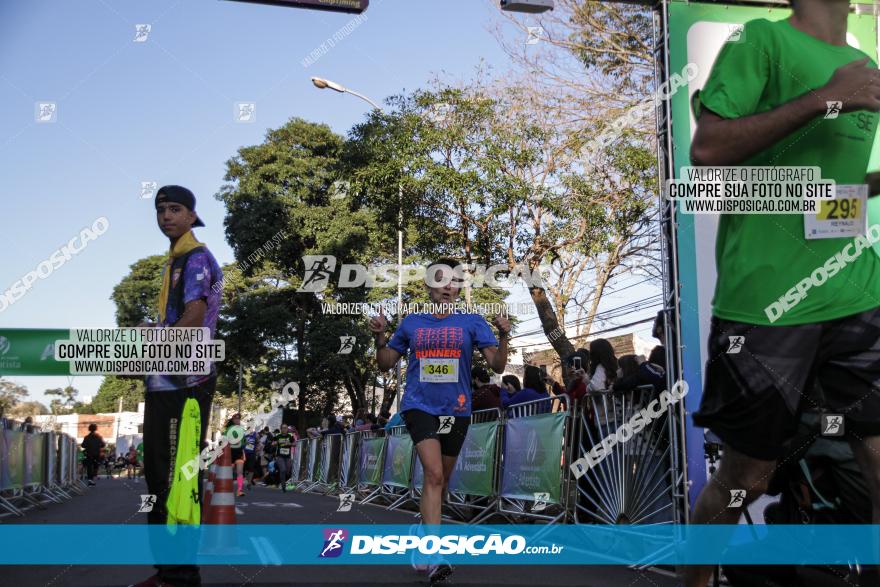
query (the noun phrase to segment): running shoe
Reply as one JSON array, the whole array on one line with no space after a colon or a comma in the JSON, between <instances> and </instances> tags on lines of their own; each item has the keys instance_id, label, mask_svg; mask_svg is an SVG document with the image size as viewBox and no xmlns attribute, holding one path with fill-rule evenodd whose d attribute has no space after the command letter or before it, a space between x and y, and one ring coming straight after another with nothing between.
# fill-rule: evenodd
<instances>
[{"instance_id":1,"label":"running shoe","mask_svg":"<svg viewBox=\"0 0 880 587\"><path fill-rule=\"evenodd\" d=\"M244 497L245 495L246 494L242 491L240 491L237 493L237 497Z\"/></svg>"},{"instance_id":2,"label":"running shoe","mask_svg":"<svg viewBox=\"0 0 880 587\"><path fill-rule=\"evenodd\" d=\"M96 482L92 480L88 480L88 486L96 486Z\"/></svg>"},{"instance_id":3,"label":"running shoe","mask_svg":"<svg viewBox=\"0 0 880 587\"><path fill-rule=\"evenodd\" d=\"M453 568L447 561L442 561L437 564L430 565L428 572L429 581L431 585L443 582L452 574Z\"/></svg>"},{"instance_id":4,"label":"running shoe","mask_svg":"<svg viewBox=\"0 0 880 587\"><path fill-rule=\"evenodd\" d=\"M414 570L420 573L428 572L430 566L428 556L420 553L418 549L414 549L410 556L411 560L411 565ZM409 535L423 536L424 532L421 524L415 524L410 526L409 531Z\"/></svg>"}]
</instances>

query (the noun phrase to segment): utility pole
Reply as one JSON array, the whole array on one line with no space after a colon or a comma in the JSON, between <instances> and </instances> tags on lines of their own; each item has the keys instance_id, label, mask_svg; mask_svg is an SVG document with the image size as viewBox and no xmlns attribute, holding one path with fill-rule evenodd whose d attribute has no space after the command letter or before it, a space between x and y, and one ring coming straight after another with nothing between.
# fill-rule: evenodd
<instances>
[{"instance_id":1,"label":"utility pole","mask_svg":"<svg viewBox=\"0 0 880 587\"><path fill-rule=\"evenodd\" d=\"M239 363L238 384L238 413L241 413L242 405L242 365L243 364Z\"/></svg>"},{"instance_id":2,"label":"utility pole","mask_svg":"<svg viewBox=\"0 0 880 587\"><path fill-rule=\"evenodd\" d=\"M114 449L115 451L118 447L119 430L121 425L121 414L122 410L123 398L121 394L118 401L117 417L116 420L116 433L114 443Z\"/></svg>"}]
</instances>

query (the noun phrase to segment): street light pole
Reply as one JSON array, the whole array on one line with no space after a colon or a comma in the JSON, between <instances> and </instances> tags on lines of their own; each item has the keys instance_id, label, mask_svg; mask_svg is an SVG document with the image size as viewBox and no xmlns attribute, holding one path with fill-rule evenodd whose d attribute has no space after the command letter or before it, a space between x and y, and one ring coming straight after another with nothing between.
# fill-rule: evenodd
<instances>
[{"instance_id":1,"label":"street light pole","mask_svg":"<svg viewBox=\"0 0 880 587\"><path fill-rule=\"evenodd\" d=\"M397 301L398 315L400 315L402 308L402 295L403 283L402 276L403 254L402 209L402 181L398 186L399 205L398 222L398 288ZM312 76L311 80L314 86L319 89L330 89L340 93L347 93L363 100L370 104L375 110L382 111L382 109L377 103L366 96L332 81L322 78ZM396 397L395 401L397 410L399 411L401 388L402 383L401 358L396 365Z\"/></svg>"},{"instance_id":2,"label":"street light pole","mask_svg":"<svg viewBox=\"0 0 880 587\"><path fill-rule=\"evenodd\" d=\"M398 226L398 285L397 308L398 316L402 315L402 292L403 286L402 273L403 257L402 206L402 182L399 182L399 189L398 193L399 199ZM396 394L395 407L399 412L402 381L401 358L396 365Z\"/></svg>"}]
</instances>

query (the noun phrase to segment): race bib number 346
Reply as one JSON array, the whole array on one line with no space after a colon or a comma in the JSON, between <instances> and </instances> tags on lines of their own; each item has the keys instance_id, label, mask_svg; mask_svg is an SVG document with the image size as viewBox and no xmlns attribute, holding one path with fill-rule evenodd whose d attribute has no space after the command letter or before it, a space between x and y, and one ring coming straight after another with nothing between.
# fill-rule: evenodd
<instances>
[{"instance_id":1,"label":"race bib number 346","mask_svg":"<svg viewBox=\"0 0 880 587\"><path fill-rule=\"evenodd\" d=\"M459 378L458 368L459 366L459 360L454 358L423 358L420 363L420 382L458 382Z\"/></svg>"}]
</instances>

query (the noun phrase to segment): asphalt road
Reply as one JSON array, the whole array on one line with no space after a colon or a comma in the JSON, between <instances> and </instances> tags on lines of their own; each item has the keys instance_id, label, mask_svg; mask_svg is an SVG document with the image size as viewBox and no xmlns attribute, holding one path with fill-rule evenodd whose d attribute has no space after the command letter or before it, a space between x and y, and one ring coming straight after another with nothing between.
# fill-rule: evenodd
<instances>
[{"instance_id":1,"label":"asphalt road","mask_svg":"<svg viewBox=\"0 0 880 587\"><path fill-rule=\"evenodd\" d=\"M236 500L237 522L245 524L407 524L415 522L412 512L388 511L379 506L357 505L349 512L337 512L338 499L318 495L287 492L258 486L245 496ZM203 584L212 586L317 585L428 585L426 577L415 573L410 566L286 566L212 565L202 567ZM677 580L653 571L636 571L621 567L519 566L458 566L447 585L512 586L521 585L603 587L666 587L680 584ZM1 520L5 524L145 524L146 514L136 513L141 503L140 495L147 493L144 480L102 479L85 494L59 504L50 504L44 509L30 509L23 518L6 517ZM28 587L96 586L124 586L148 578L155 571L149 566L48 566L11 566L0 568L0 585ZM84 536L84 541L100 538Z\"/></svg>"},{"instance_id":2,"label":"asphalt road","mask_svg":"<svg viewBox=\"0 0 880 587\"><path fill-rule=\"evenodd\" d=\"M415 573L408 565L368 566L339 565L335 566L233 565L202 565L203 584L212 586L345 585L428 585L426 577ZM387 511L384 507L358 504L349 512L337 512L338 498L292 492L282 493L279 489L257 486L244 497L236 499L237 522L241 524L324 524L331 525L372 524L409 524L415 521L413 512ZM676 586L682 584L668 572L653 570L638 571L623 567L603 566L481 566L459 565L447 585L501 586L662 587ZM101 479L87 493L59 504L51 504L42 509L29 509L24 517L3 517L0 524L144 524L147 514L138 513L142 494L147 494L143 479ZM38 566L8 566L0 568L0 586L32 587L84 587L125 586L142 580L153 574L153 567L129 565L109 566L42 565ZM799 587L853 587L855 583L845 582L830 569L821 573L805 571L798 583ZM75 548L75 545L35 545L36 548ZM100 540L102 536L83 536L83 540Z\"/></svg>"}]
</instances>

